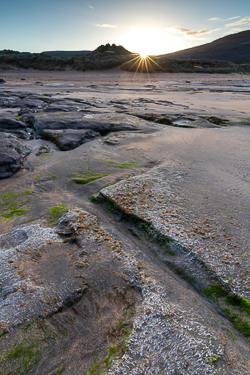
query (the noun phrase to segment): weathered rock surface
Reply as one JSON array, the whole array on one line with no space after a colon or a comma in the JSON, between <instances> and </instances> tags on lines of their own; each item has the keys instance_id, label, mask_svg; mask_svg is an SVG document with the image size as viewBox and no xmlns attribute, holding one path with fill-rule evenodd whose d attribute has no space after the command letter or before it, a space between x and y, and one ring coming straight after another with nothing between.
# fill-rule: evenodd
<instances>
[{"instance_id":1,"label":"weathered rock surface","mask_svg":"<svg viewBox=\"0 0 250 375\"><path fill-rule=\"evenodd\" d=\"M10 131L14 129L21 129L25 130L26 129L26 125L21 121L16 118L12 115L8 113L1 113L0 116L0 130L3 131L9 130Z\"/></svg>"},{"instance_id":2,"label":"weathered rock surface","mask_svg":"<svg viewBox=\"0 0 250 375\"><path fill-rule=\"evenodd\" d=\"M135 276L137 268L128 258L117 241L99 225L95 217L82 210L74 209L60 218L58 227L50 228L44 223L39 222L18 227L0 237L1 274L5 276L1 283L0 300L1 332L11 331L11 335L1 335L0 341L4 342L4 351L0 356L0 369L12 370L21 369L28 373L49 373L57 370L62 362L70 373L81 374L90 369L96 359L103 370L106 366L104 360L108 355L108 347L118 345L117 352L124 351L125 328L131 331L132 326L131 321L135 304L140 297ZM17 345L24 347L25 352L32 342L34 353L28 363L22 353L18 361L12 361L12 356L7 354ZM62 357L58 361L57 350L61 351ZM27 344L26 339L27 333L31 341ZM119 322L123 322L118 331Z\"/></svg>"},{"instance_id":3,"label":"weathered rock surface","mask_svg":"<svg viewBox=\"0 0 250 375\"><path fill-rule=\"evenodd\" d=\"M66 100L53 100L53 102L46 107L45 112L74 112L78 111L83 107L84 109L84 106L82 104L74 102L74 101L64 99Z\"/></svg>"},{"instance_id":4,"label":"weathered rock surface","mask_svg":"<svg viewBox=\"0 0 250 375\"><path fill-rule=\"evenodd\" d=\"M187 373L203 375L212 374L247 374L249 363L249 348L239 336L234 342L228 332L229 323L216 316L211 306L202 304L197 294L181 285L160 266L133 246L124 248L113 236L100 226L96 217L82 210L75 208L61 217L56 228L50 228L45 223L39 222L15 228L4 235L0 236L1 273L4 277L1 285L0 300L1 332L6 333L11 331L11 335L3 334L0 338L0 344L4 343L4 350L0 355L0 364L6 371L24 370L28 373L45 373L62 369L67 373L82 374L95 366L95 370L114 375ZM27 363L26 353L31 345L33 354ZM13 352L22 348L21 354L15 358Z\"/></svg>"},{"instance_id":5,"label":"weathered rock surface","mask_svg":"<svg viewBox=\"0 0 250 375\"><path fill-rule=\"evenodd\" d=\"M43 100L27 98L22 98L24 99L20 99L20 101L17 101L15 105L17 107L33 109L42 109L45 105Z\"/></svg>"},{"instance_id":6,"label":"weathered rock surface","mask_svg":"<svg viewBox=\"0 0 250 375\"><path fill-rule=\"evenodd\" d=\"M50 152L50 148L49 145L45 144L44 144L40 146L38 152L37 151L36 156L39 156Z\"/></svg>"},{"instance_id":7,"label":"weathered rock surface","mask_svg":"<svg viewBox=\"0 0 250 375\"><path fill-rule=\"evenodd\" d=\"M174 247L174 251L179 252L179 261L192 276L196 275L199 284L204 287L207 286L206 282L206 278L202 273L202 266L201 261L218 275L223 285L227 285L227 288L238 292L246 298L250 298L248 286L249 280L248 270L250 267L249 259L244 259L249 250L247 238L249 238L249 233L245 235L244 239L239 235L235 234L234 243L220 226L219 212L217 217L218 224L213 223L213 218L204 218L203 225L196 225L190 228L191 212L187 218L184 206L185 198L176 194L172 195L172 191L171 186L182 178L182 174L172 165L166 164L154 168L148 172L142 175L133 177L101 190L98 196L110 199L128 215L138 217L152 226L156 232L155 236L160 235L166 236L176 241L169 245ZM223 247L227 255L225 260L218 262ZM192 270L191 264L196 262L200 263L196 271ZM246 282L239 282L242 272L245 274ZM183 252L175 245L179 243L184 248ZM173 264L177 265L176 259L172 258ZM242 228L245 234L246 232L246 228ZM241 251L232 249L241 249ZM184 257L185 261L180 258Z\"/></svg>"},{"instance_id":8,"label":"weathered rock surface","mask_svg":"<svg viewBox=\"0 0 250 375\"><path fill-rule=\"evenodd\" d=\"M139 176L130 178L100 191L99 199L110 202L131 220L137 220L138 225L146 226L148 233L156 239L169 242L168 251L158 253L159 258L187 280L205 296L209 289L209 296L226 315L235 322L235 326L248 337L249 333L250 322L248 313L250 296L249 291L249 244L249 222L247 218L239 224L230 211L217 212L216 219L207 213L206 216L199 216L198 210L199 206L195 207L198 195L194 196L194 202L186 200L185 188L177 194L172 190L172 186L177 186L184 182L185 172L181 171L176 164L172 163L154 168L149 172ZM209 205L209 190L208 187L206 199ZM235 233L235 226L241 229ZM223 220L226 214L228 222ZM194 205L194 210L189 208ZM220 299L216 293L220 293Z\"/></svg>"},{"instance_id":9,"label":"weathered rock surface","mask_svg":"<svg viewBox=\"0 0 250 375\"><path fill-rule=\"evenodd\" d=\"M14 94L10 95L10 93L4 92L5 93L0 93L0 106L10 108L25 108L41 110L42 109L46 106L46 102L42 96L39 96L39 98L35 97L35 99L32 94L22 95L24 94Z\"/></svg>"},{"instance_id":10,"label":"weathered rock surface","mask_svg":"<svg viewBox=\"0 0 250 375\"><path fill-rule=\"evenodd\" d=\"M99 136L100 136L100 134L89 129L81 130L68 129L64 130L51 130L43 129L40 134L43 139L51 141L56 144L57 147L62 151L67 151L72 150L87 142L88 142Z\"/></svg>"},{"instance_id":11,"label":"weathered rock surface","mask_svg":"<svg viewBox=\"0 0 250 375\"><path fill-rule=\"evenodd\" d=\"M29 135L27 132L26 126L24 123L8 113L1 113L0 116L0 132L3 132L15 134L18 137L22 139L29 139Z\"/></svg>"},{"instance_id":12,"label":"weathered rock surface","mask_svg":"<svg viewBox=\"0 0 250 375\"><path fill-rule=\"evenodd\" d=\"M216 128L218 124L222 123L222 125L226 125L222 122L225 121L214 116L209 117L210 121L204 118L198 116L192 115L173 114L155 113L146 113L142 111L140 112L132 112L131 115L144 119L148 121L152 121L160 124L188 128ZM218 120L222 120L219 123Z\"/></svg>"},{"instance_id":13,"label":"weathered rock surface","mask_svg":"<svg viewBox=\"0 0 250 375\"><path fill-rule=\"evenodd\" d=\"M9 177L20 169L21 165L25 158L32 150L30 147L18 140L16 136L6 133L0 132L0 179Z\"/></svg>"},{"instance_id":14,"label":"weathered rock surface","mask_svg":"<svg viewBox=\"0 0 250 375\"><path fill-rule=\"evenodd\" d=\"M35 115L33 121L33 126L35 130L39 133L44 129L90 129L104 135L112 131L138 131L142 130L147 131L152 131L157 130L157 125L150 124L133 116L122 114L99 114L85 115L81 113L69 112L71 113L40 113Z\"/></svg>"}]
</instances>

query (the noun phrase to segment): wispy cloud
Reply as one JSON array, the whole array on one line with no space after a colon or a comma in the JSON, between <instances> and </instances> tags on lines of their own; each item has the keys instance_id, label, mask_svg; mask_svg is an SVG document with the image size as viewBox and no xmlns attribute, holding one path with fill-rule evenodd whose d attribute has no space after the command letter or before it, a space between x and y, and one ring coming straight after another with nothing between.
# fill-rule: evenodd
<instances>
[{"instance_id":1,"label":"wispy cloud","mask_svg":"<svg viewBox=\"0 0 250 375\"><path fill-rule=\"evenodd\" d=\"M250 22L250 17L245 17L240 20L229 24L226 24L226 27L230 27L235 26L246 24L249 22Z\"/></svg>"},{"instance_id":2,"label":"wispy cloud","mask_svg":"<svg viewBox=\"0 0 250 375\"><path fill-rule=\"evenodd\" d=\"M244 31L248 29L245 28L234 28L228 31L223 33L225 35L233 34L234 33Z\"/></svg>"},{"instance_id":3,"label":"wispy cloud","mask_svg":"<svg viewBox=\"0 0 250 375\"><path fill-rule=\"evenodd\" d=\"M224 19L222 19L218 17L216 17L208 19L208 21L227 21L239 18L242 16L235 16L230 18Z\"/></svg>"},{"instance_id":4,"label":"wispy cloud","mask_svg":"<svg viewBox=\"0 0 250 375\"><path fill-rule=\"evenodd\" d=\"M105 28L117 28L118 26L107 24L97 24L94 26L98 27Z\"/></svg>"},{"instance_id":5,"label":"wispy cloud","mask_svg":"<svg viewBox=\"0 0 250 375\"><path fill-rule=\"evenodd\" d=\"M186 37L193 38L201 35L208 34L215 31L221 30L221 28L219 28L212 30L204 29L196 31L195 31L191 29L186 29L179 27L175 27L173 28L168 28L165 30L172 32L181 34L185 36Z\"/></svg>"},{"instance_id":6,"label":"wispy cloud","mask_svg":"<svg viewBox=\"0 0 250 375\"><path fill-rule=\"evenodd\" d=\"M229 18L226 20L231 20L236 19L242 17L240 16L236 16L234 17Z\"/></svg>"},{"instance_id":7,"label":"wispy cloud","mask_svg":"<svg viewBox=\"0 0 250 375\"><path fill-rule=\"evenodd\" d=\"M89 4L89 8L94 9L94 7L90 5Z\"/></svg>"}]
</instances>

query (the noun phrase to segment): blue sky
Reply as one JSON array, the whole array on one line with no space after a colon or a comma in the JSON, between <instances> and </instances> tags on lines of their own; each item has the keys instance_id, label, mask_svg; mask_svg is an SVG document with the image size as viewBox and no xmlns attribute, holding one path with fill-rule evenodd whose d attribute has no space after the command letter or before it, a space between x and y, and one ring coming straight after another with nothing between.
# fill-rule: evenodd
<instances>
[{"instance_id":1,"label":"blue sky","mask_svg":"<svg viewBox=\"0 0 250 375\"><path fill-rule=\"evenodd\" d=\"M123 46L133 52L152 54L166 53L207 43L224 36L241 31L250 29L250 0L231 1L227 0L148 0L41 0L0 0L1 17L0 28L0 50L9 49L21 51L38 52L53 50L93 50L102 44L113 43Z\"/></svg>"}]
</instances>

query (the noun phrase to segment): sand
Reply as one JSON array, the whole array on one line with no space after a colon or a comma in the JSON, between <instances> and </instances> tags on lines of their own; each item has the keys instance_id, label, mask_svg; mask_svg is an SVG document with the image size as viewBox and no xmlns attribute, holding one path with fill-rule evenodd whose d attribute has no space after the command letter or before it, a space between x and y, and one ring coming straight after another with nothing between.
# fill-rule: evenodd
<instances>
[{"instance_id":1,"label":"sand","mask_svg":"<svg viewBox=\"0 0 250 375\"><path fill-rule=\"evenodd\" d=\"M250 79L248 75L236 74L227 75L219 74L210 75L177 73L136 74L118 69L107 71L80 72L72 71L49 71L21 70L0 71L0 76L8 82L0 87L14 91L21 91L26 90L30 92L42 93L47 92L66 94L69 97L76 94L80 97L91 97L91 92L95 98L110 98L123 99L136 97L140 97L142 92L145 98L170 100L176 105L183 105L188 106L187 112L195 111L206 114L212 113L216 115L239 116L245 118L250 117L249 94ZM42 86L34 83L41 82ZM22 77L27 81L20 81ZM99 87L91 87L92 84ZM151 84L156 87L150 87Z\"/></svg>"}]
</instances>

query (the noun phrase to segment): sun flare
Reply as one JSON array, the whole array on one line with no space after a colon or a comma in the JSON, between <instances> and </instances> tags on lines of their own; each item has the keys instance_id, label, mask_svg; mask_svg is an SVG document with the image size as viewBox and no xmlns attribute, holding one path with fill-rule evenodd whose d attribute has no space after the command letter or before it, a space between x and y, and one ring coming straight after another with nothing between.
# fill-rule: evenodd
<instances>
[{"instance_id":1,"label":"sun flare","mask_svg":"<svg viewBox=\"0 0 250 375\"><path fill-rule=\"evenodd\" d=\"M123 45L127 49L134 53L139 53L143 59L150 55L158 55L178 50L179 44L179 40L175 37L173 37L163 30L159 30L154 28L132 28L119 39L119 44Z\"/></svg>"}]
</instances>

